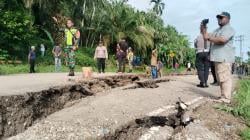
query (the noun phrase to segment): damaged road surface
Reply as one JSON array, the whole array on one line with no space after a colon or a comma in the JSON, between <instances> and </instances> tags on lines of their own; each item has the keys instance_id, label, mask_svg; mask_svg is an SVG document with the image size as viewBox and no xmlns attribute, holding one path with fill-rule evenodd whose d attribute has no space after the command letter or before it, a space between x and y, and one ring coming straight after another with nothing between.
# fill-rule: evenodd
<instances>
[{"instance_id":1,"label":"damaged road surface","mask_svg":"<svg viewBox=\"0 0 250 140\"><path fill-rule=\"evenodd\" d=\"M6 139L11 140L60 140L64 139L71 140L98 139L121 139L125 140L129 139L133 140L162 139L177 139L186 136L185 132L204 129L205 132L214 139L223 138L206 128L203 124L204 123L195 117L194 122L192 122L183 129L179 118L174 118L177 125L175 127L169 121L170 116L177 112L175 109L176 103L181 98L185 103L192 104L204 99L208 96L217 96L214 94L219 91L219 87L212 87L209 89L199 89L194 86L196 84L196 76L185 76L183 77L167 77L168 80L160 80L156 81L139 79L135 77L126 78L122 77L118 78L113 77L99 78L98 80L94 79L90 85L87 81L70 86L71 91L69 95L71 95L76 92L82 97L77 100L68 98L69 100L65 104L59 105L58 97L53 97L50 104L40 106L45 109L40 112L40 116L35 119L32 119L31 125L22 129L22 131L18 131L10 136L4 135ZM21 99L27 102L24 103L36 103L36 100L28 100L28 98ZM7 123L4 119L4 129L9 128ZM25 115L22 119L16 118L14 122L27 118ZM49 110L50 107L54 108L59 107L54 110ZM23 127L22 125L11 125L16 126ZM5 113L12 114L7 110ZM5 134L8 131L1 131ZM18 127L14 127L16 131ZM191 81L195 81L194 83L189 82Z\"/></svg>"}]
</instances>

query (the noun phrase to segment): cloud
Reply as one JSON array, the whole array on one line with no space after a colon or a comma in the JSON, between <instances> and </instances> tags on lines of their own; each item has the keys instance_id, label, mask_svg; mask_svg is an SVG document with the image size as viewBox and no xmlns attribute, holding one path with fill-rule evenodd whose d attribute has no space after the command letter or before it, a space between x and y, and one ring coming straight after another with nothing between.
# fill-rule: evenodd
<instances>
[{"instance_id":1,"label":"cloud","mask_svg":"<svg viewBox=\"0 0 250 140\"><path fill-rule=\"evenodd\" d=\"M235 28L237 36L242 34L245 35L244 52L248 52L248 47L250 47L250 30L249 26L250 22L249 10L250 6L250 0L163 0L166 6L162 16L165 24L169 24L175 26L177 30L189 36L191 43L199 33L199 25L202 19L209 18L210 22L208 26L210 32L218 27L217 22L216 15L222 11L226 11L230 12L232 18L231 25ZM137 8L141 10L146 10L150 8L150 0L129 0L129 4L130 4ZM236 55L239 55L239 45L235 42L236 50L237 50ZM247 56L245 53L245 57Z\"/></svg>"}]
</instances>

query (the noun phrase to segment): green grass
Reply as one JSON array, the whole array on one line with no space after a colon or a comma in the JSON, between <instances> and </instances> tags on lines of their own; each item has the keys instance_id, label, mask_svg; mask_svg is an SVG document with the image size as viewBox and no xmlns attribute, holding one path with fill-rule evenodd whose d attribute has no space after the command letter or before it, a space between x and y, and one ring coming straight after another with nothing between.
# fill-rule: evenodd
<instances>
[{"instance_id":1,"label":"green grass","mask_svg":"<svg viewBox=\"0 0 250 140\"><path fill-rule=\"evenodd\" d=\"M23 65L0 65L0 75L19 74L29 73L29 65L21 64ZM38 73L50 73L55 72L55 68L54 65L36 65L35 70ZM66 66L62 66L61 68L61 72L68 72L68 68ZM76 71L81 71L81 67L80 66L76 66Z\"/></svg>"},{"instance_id":2,"label":"green grass","mask_svg":"<svg viewBox=\"0 0 250 140\"><path fill-rule=\"evenodd\" d=\"M29 65L27 64L14 65L10 65L4 64L5 65L0 65L0 75L20 74L28 73L29 71ZM51 73L55 72L55 70L54 65L53 65L40 64L36 65L35 69L37 73ZM174 72L175 73L180 73L186 69L183 66L175 71L173 69L165 68L163 70L164 75L166 75ZM146 73L146 69L142 66L143 67L135 68L133 69L133 73L137 73L139 74L143 73L144 74ZM108 65L106 68L106 72L117 72L117 67L113 65L109 64ZM67 67L63 65L61 68L61 72L68 72L68 68ZM81 67L80 65L76 65L76 72L80 72L81 71ZM92 67L94 72L97 72L97 68L96 67ZM126 72L128 72L128 67L126 67Z\"/></svg>"},{"instance_id":3,"label":"green grass","mask_svg":"<svg viewBox=\"0 0 250 140\"><path fill-rule=\"evenodd\" d=\"M246 129L241 130L240 135L241 136L243 140L250 140L250 128L246 128Z\"/></svg>"},{"instance_id":4,"label":"green grass","mask_svg":"<svg viewBox=\"0 0 250 140\"><path fill-rule=\"evenodd\" d=\"M242 117L246 120L247 124L250 125L250 80L241 80L239 83L239 89L238 89L235 97L236 103L234 107L233 108L232 113L235 115ZM241 130L240 136L241 134L242 139L246 140L250 140L250 128L246 128L246 129Z\"/></svg>"},{"instance_id":5,"label":"green grass","mask_svg":"<svg viewBox=\"0 0 250 140\"><path fill-rule=\"evenodd\" d=\"M236 93L233 98L234 102L235 103L229 106L225 105L217 107L219 109L224 111L229 112L236 116L240 117L244 119L248 125L249 127L250 123L250 80L240 80L238 84L238 87ZM240 134L243 140L250 140L250 127L247 128L240 131L242 132Z\"/></svg>"},{"instance_id":6,"label":"green grass","mask_svg":"<svg viewBox=\"0 0 250 140\"><path fill-rule=\"evenodd\" d=\"M29 73L29 65L27 64L23 64L21 65L0 65L0 75L20 74ZM35 70L38 73L51 73L55 72L55 68L54 65L36 65ZM117 72L117 70L116 66L110 66L110 65L106 67L106 72ZM135 69L134 68L133 73L144 73L146 72L140 69ZM61 72L68 72L68 67L67 67L63 65L61 68ZM80 72L82 71L81 66L77 65L75 70L76 72ZM96 67L92 67L94 72L97 72L97 68ZM126 68L126 71L128 71L128 68Z\"/></svg>"},{"instance_id":7,"label":"green grass","mask_svg":"<svg viewBox=\"0 0 250 140\"><path fill-rule=\"evenodd\" d=\"M185 67L181 67L175 70L171 68L168 68L164 67L163 70L163 74L166 75L172 73L180 73L186 70L186 68Z\"/></svg>"},{"instance_id":8,"label":"green grass","mask_svg":"<svg viewBox=\"0 0 250 140\"><path fill-rule=\"evenodd\" d=\"M233 114L238 116L242 116L250 125L250 80L241 80L239 83L239 89L238 89L236 94L234 98L236 102L236 103L233 110Z\"/></svg>"}]
</instances>

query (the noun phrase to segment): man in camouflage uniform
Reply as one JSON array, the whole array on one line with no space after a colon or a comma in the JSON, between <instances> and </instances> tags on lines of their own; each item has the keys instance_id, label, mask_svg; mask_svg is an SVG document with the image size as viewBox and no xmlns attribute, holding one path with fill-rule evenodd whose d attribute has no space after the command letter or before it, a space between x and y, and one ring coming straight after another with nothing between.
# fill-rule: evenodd
<instances>
[{"instance_id":1,"label":"man in camouflage uniform","mask_svg":"<svg viewBox=\"0 0 250 140\"><path fill-rule=\"evenodd\" d=\"M65 45L64 50L65 54L66 64L69 68L69 76L74 76L75 62L75 52L78 48L80 38L80 34L79 30L74 27L74 24L72 20L70 19L68 19L66 24L66 28L60 29L59 30L60 32L64 32L65 40ZM58 21L56 17L51 17L56 21L54 22L58 23Z\"/></svg>"}]
</instances>

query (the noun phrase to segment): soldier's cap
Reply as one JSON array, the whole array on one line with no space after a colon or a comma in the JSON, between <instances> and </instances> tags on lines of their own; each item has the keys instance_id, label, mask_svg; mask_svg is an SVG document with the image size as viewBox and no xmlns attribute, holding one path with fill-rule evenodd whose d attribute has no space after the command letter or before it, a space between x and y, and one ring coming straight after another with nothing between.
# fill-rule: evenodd
<instances>
[{"instance_id":1,"label":"soldier's cap","mask_svg":"<svg viewBox=\"0 0 250 140\"><path fill-rule=\"evenodd\" d=\"M221 13L216 16L217 18L228 17L230 19L231 18L230 13L226 12L223 12Z\"/></svg>"}]
</instances>

